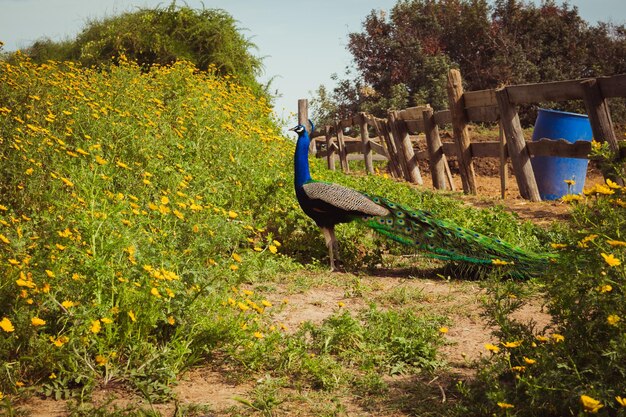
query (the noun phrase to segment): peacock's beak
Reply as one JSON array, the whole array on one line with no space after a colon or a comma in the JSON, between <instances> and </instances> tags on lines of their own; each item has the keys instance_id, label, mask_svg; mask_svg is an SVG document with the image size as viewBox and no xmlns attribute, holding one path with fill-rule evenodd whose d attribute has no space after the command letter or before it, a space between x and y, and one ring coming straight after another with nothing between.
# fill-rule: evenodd
<instances>
[{"instance_id":1,"label":"peacock's beak","mask_svg":"<svg viewBox=\"0 0 626 417\"><path fill-rule=\"evenodd\" d=\"M290 129L288 130L290 131L296 131L296 129L297 129L299 125L294 127Z\"/></svg>"}]
</instances>

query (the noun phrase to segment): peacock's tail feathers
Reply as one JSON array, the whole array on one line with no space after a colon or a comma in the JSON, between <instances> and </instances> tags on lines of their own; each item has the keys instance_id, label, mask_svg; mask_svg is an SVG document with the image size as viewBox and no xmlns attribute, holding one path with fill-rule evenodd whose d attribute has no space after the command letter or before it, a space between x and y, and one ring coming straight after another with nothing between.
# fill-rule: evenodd
<instances>
[{"instance_id":1,"label":"peacock's tail feathers","mask_svg":"<svg viewBox=\"0 0 626 417\"><path fill-rule=\"evenodd\" d=\"M415 247L432 257L444 260L464 262L486 266L491 265L510 265L517 275L528 276L538 272L548 263L548 257L526 252L499 239L489 237L446 221L435 218L430 212L414 209L394 203L384 198L375 196L367 196L377 204L389 210L390 214L383 216L364 216L360 220L378 232L400 243Z\"/></svg>"}]
</instances>

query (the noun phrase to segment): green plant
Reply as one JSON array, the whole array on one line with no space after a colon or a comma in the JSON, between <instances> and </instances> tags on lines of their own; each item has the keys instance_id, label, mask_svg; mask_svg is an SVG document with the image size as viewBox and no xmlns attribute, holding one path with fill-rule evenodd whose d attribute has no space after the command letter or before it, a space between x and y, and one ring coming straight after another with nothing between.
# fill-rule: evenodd
<instances>
[{"instance_id":1,"label":"green plant","mask_svg":"<svg viewBox=\"0 0 626 417\"><path fill-rule=\"evenodd\" d=\"M625 189L608 180L606 185L598 185L586 191L588 200L574 204L572 224L559 241L553 243L558 255L547 273L538 280L545 294L547 311L552 317L552 322L546 329L536 328L535 323L519 323L510 315L521 306L523 296L515 283L494 283L490 287L489 313L493 324L497 326L496 335L502 343L488 347L494 352L492 359L481 367L479 380L483 387L476 386L471 406L477 414L492 413L500 408L521 416L577 415L587 412L614 415L625 412L623 399L626 395L626 346L624 334L625 306L623 302L623 290L626 283L626 242Z\"/></svg>"}]
</instances>

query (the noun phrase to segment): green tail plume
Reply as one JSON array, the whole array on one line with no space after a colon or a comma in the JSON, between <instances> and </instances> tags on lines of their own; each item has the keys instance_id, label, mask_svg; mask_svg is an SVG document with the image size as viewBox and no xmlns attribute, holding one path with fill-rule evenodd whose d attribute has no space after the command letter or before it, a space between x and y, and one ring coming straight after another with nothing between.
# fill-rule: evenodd
<instances>
[{"instance_id":1,"label":"green tail plume","mask_svg":"<svg viewBox=\"0 0 626 417\"><path fill-rule=\"evenodd\" d=\"M484 266L506 265L510 274L519 277L527 277L537 274L547 265L549 257L545 255L539 255L521 250L499 239L489 237L446 221L435 218L432 214L426 211L412 209L392 202L382 197L368 196L376 203L388 209L391 214L384 216L367 216L360 218L366 225L397 242L417 248L429 256L438 259L468 263Z\"/></svg>"}]
</instances>

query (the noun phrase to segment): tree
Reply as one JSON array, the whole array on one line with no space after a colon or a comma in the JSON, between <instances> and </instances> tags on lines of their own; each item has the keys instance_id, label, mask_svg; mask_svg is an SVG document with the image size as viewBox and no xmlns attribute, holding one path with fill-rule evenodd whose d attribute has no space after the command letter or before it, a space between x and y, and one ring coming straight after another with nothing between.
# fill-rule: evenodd
<instances>
[{"instance_id":1,"label":"tree","mask_svg":"<svg viewBox=\"0 0 626 417\"><path fill-rule=\"evenodd\" d=\"M329 97L343 100L339 108L354 108L358 111L371 109L380 114L397 96L401 86L407 90L407 105L431 104L435 109L448 108L445 89L446 75L451 66L460 69L468 90L494 88L498 85L550 81L626 73L626 29L624 25L617 26L604 23L592 27L580 17L576 7L572 7L566 2L558 6L554 0L543 0L539 6L520 0L496 0L492 6L485 0L399 0L389 14L373 10L363 21L362 32L349 34L348 51L353 55L356 77L350 80L342 80ZM370 92L367 98L360 91ZM353 96L353 101L345 102Z\"/></svg>"},{"instance_id":2,"label":"tree","mask_svg":"<svg viewBox=\"0 0 626 417\"><path fill-rule=\"evenodd\" d=\"M56 43L46 39L36 42L25 52L37 62L44 62L48 59L67 60L75 60L86 66L98 66L107 65L119 59L121 55L136 62L147 70L153 65L168 65L178 60L184 59L193 62L200 71L212 68L220 75L236 76L242 83L250 86L259 87L256 78L262 70L261 60L250 52L257 47L251 41L243 37L236 25L236 21L225 11L217 9L205 9L195 10L186 6L180 7L173 3L166 8L144 9L90 22L74 40Z\"/></svg>"}]
</instances>

